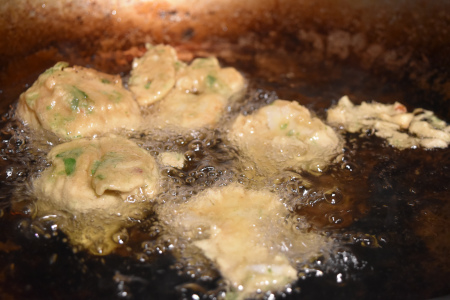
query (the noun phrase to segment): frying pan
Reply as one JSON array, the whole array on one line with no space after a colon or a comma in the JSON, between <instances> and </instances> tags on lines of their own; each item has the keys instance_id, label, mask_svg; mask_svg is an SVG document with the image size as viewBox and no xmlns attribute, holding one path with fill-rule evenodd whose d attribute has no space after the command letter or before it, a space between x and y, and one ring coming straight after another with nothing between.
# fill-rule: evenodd
<instances>
[{"instance_id":1,"label":"frying pan","mask_svg":"<svg viewBox=\"0 0 450 300\"><path fill-rule=\"evenodd\" d=\"M198 56L216 55L224 65L235 66L249 79L251 91L263 95L260 89L273 92L280 98L297 100L321 116L342 95L347 94L356 102L375 100L382 102L402 101L409 109L420 107L432 110L446 121L450 121L450 1L374 1L327 0L195 1L47 1L5 0L0 6L0 109L5 114L23 90L31 85L41 72L58 61L93 67L106 72L126 75L130 69L132 59L143 54L145 43L166 43L175 46L181 59L188 60ZM370 170L367 175L368 211L362 218L344 226L331 227L330 233L337 235L350 247L336 252L323 276L317 277L306 266L304 276L294 285L292 293L276 294L279 298L318 299L384 298L426 299L450 294L450 278L449 187L450 155L449 150L405 152L368 147L363 143L357 146L364 154L359 158ZM106 257L93 257L83 252L73 253L62 235L46 238L29 229L31 220L25 207L16 207L10 203L14 180L26 181L26 169L11 170L8 160L1 162L0 274L0 292L4 299L191 299L197 297L212 299L219 295L223 282L218 274L194 279L166 253L143 263L120 252ZM2 131L2 157L19 147L21 143ZM366 247L374 241L369 236L375 236L378 247ZM312 218L312 222L323 227L323 221ZM8 122L4 116L2 126Z\"/></svg>"}]
</instances>

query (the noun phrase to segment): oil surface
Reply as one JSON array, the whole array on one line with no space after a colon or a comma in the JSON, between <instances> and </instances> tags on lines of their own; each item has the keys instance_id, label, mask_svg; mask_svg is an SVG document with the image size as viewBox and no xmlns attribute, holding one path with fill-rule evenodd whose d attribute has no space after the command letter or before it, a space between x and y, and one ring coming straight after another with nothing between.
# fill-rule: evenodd
<instances>
[{"instance_id":1,"label":"oil surface","mask_svg":"<svg viewBox=\"0 0 450 300\"><path fill-rule=\"evenodd\" d=\"M281 195L291 213L292 224L325 234L336 240L337 246L327 255L299 265L299 280L289 289L274 295L279 298L300 299L349 299L356 298L375 299L384 298L423 299L449 294L450 266L449 203L450 149L443 149L427 151L419 149L402 151L386 146L383 141L369 134L362 136L343 133L346 143L345 151L339 161L331 166L320 177L288 171L265 180L266 187ZM51 221L34 219L34 200L30 190L30 179L46 166L45 155L56 141L34 137L9 113L2 117L0 225L0 292L8 299L214 299L222 296L226 285L217 268L200 253L185 251L185 242L171 232L152 214L114 237L120 247L112 254L100 258L72 248L65 237ZM223 130L209 131L205 130L180 134L154 131L128 135L154 156L166 151L183 152L187 162L183 170L167 167L161 170L164 191L156 200L157 204L188 199L202 190L226 182L238 182L249 187L255 184L254 178L241 170L239 154L223 137ZM326 78L319 76L324 70L305 70L317 75L309 78L302 76L263 77L255 68L243 66L251 85L245 102L230 108L230 119L236 113L248 113L278 98L295 99L323 118L325 110L344 93L351 93L357 102L372 98L381 102L397 101L405 103L410 90L399 85L385 84L363 72L351 69L340 69Z\"/></svg>"}]
</instances>

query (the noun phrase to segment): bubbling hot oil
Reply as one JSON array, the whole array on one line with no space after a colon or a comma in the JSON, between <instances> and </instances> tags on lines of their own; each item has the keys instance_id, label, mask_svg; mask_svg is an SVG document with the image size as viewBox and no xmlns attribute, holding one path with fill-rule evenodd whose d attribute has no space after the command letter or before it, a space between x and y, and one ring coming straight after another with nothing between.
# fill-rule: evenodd
<instances>
[{"instance_id":1,"label":"bubbling hot oil","mask_svg":"<svg viewBox=\"0 0 450 300\"><path fill-rule=\"evenodd\" d=\"M160 166L162 191L154 200L155 206L174 202L183 203L204 190L236 182L250 188L266 188L278 194L287 208L286 226L293 232L308 231L326 235L334 239L333 246L306 261L303 256L289 257L298 271L299 279L318 278L331 274L335 283L342 284L351 279L355 272L366 269L369 263L356 255L347 245L356 245L376 249L386 244L389 239L381 230L374 232L367 228L359 229L353 225L365 217L373 206L370 202L373 195L370 174L380 161L394 150L380 146L379 140L369 142L347 135L347 146L342 156L319 176L286 170L270 178L265 178L241 158L238 152L223 137L226 125L239 113L248 114L263 105L276 99L275 93L252 89L247 95L247 101L229 109L223 120L224 127L217 130L200 130L182 133L154 130L125 134L156 158L159 154L170 151L182 153L186 162L182 169L166 166ZM46 155L53 145L60 143L55 137L31 132L20 124L10 112L2 118L1 179L2 196L0 203L0 215L3 219L7 214L21 216L20 227L26 236L37 236L44 239L51 239L60 234L57 226L58 220L72 216L62 213L36 218L35 200L30 181L47 167ZM220 273L212 261L208 260L198 248L190 247L188 240L174 232L149 209L149 214L144 220L130 220L131 227L119 231L111 237L117 244L116 255L144 265L154 263L164 255L173 255L177 259L170 267L180 276L190 279L178 286L179 293L186 295L200 294L219 298L226 289L226 281L220 279ZM294 285L276 295L281 297L298 292ZM199 236L205 233L205 229L200 226L191 235ZM261 292L257 297L272 297Z\"/></svg>"},{"instance_id":2,"label":"bubbling hot oil","mask_svg":"<svg viewBox=\"0 0 450 300\"><path fill-rule=\"evenodd\" d=\"M125 133L132 140L155 157L164 152L175 152L182 153L185 160L184 168L180 169L169 166L160 166L162 192L152 201L158 205L176 202L180 203L188 201L191 197L208 188L227 185L236 182L248 187L258 186L264 188L271 187L274 192L283 187L283 179L275 179L273 183L260 182L261 177L252 166L243 165L238 152L221 137L226 130L225 126L217 130L209 130L205 129L182 133L158 129L147 130L137 133ZM36 207L32 189L32 179L39 175L48 165L45 158L52 146L60 143L57 138L47 134L36 135L8 115L3 120L3 142L4 166L10 168L3 173L8 175L2 180L14 188L11 197L11 212L20 214L31 219L24 222L34 234L48 238L58 234L57 225L59 221L70 216L61 212L36 218ZM137 258L141 262L147 262L153 255L171 251L178 259L177 266L192 278L218 278L218 271L213 266L212 262L205 258L199 250L188 246L188 241L178 236L153 216L149 217L130 229L122 229L111 237L118 245L117 253ZM228 124L239 113L247 114L276 99L276 94L258 90L253 90L248 93L246 103L240 103L228 109L229 113L222 119L222 124ZM287 226L301 230L311 225L306 221L290 221L296 218L286 218ZM297 193L283 193L284 201L292 212L297 207L290 202L299 202L293 198ZM192 233L197 236L204 234L201 227ZM293 258L293 261L301 262L303 260ZM278 241L285 243L291 241Z\"/></svg>"}]
</instances>

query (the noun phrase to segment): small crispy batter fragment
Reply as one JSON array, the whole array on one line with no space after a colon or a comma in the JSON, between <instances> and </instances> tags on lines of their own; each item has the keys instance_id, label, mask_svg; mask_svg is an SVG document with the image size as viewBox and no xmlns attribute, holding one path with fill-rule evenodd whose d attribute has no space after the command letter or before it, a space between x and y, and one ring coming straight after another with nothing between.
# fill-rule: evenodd
<instances>
[{"instance_id":1,"label":"small crispy batter fragment","mask_svg":"<svg viewBox=\"0 0 450 300\"><path fill-rule=\"evenodd\" d=\"M164 152L159 154L158 156L158 160L162 165L166 166L170 166L176 168L182 169L184 167L186 160L184 154L179 152L174 152L170 151L168 152Z\"/></svg>"},{"instance_id":2,"label":"small crispy batter fragment","mask_svg":"<svg viewBox=\"0 0 450 300\"><path fill-rule=\"evenodd\" d=\"M337 126L341 126L351 133L373 130L376 136L383 138L391 145L399 149L414 148L420 146L428 149L437 148L446 148L450 142L450 127L446 123L435 116L433 112L419 108L408 114L406 107L400 103L388 104L378 103L374 101L370 103L363 102L359 105L354 105L347 96L343 96L335 107L328 110L328 122Z\"/></svg>"}]
</instances>

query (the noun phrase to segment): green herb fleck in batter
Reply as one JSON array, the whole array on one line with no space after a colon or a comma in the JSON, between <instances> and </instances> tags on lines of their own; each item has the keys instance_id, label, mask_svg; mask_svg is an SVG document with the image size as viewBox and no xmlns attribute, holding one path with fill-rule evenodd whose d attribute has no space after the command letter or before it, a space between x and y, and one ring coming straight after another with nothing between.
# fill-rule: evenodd
<instances>
[{"instance_id":1,"label":"green herb fleck in batter","mask_svg":"<svg viewBox=\"0 0 450 300\"><path fill-rule=\"evenodd\" d=\"M71 175L74 173L76 165L76 159L72 158L64 158L63 160L65 168L65 171L66 175L70 176Z\"/></svg>"}]
</instances>

